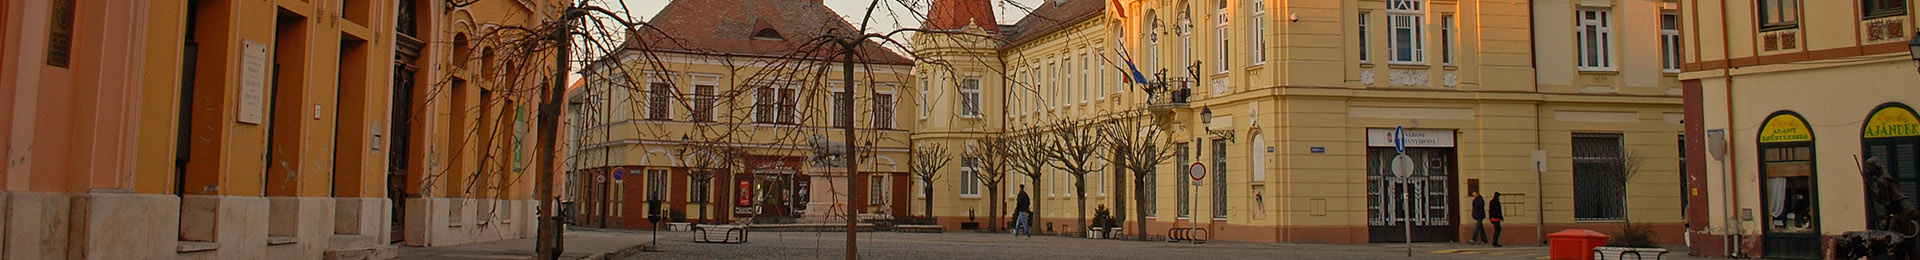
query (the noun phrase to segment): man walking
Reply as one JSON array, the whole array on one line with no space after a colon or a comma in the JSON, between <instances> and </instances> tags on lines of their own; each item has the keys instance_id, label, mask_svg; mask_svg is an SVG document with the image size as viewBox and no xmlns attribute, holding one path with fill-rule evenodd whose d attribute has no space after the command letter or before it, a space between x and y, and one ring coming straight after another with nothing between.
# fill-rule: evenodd
<instances>
[{"instance_id":1,"label":"man walking","mask_svg":"<svg viewBox=\"0 0 1920 260\"><path fill-rule=\"evenodd\" d=\"M1031 215L1029 207L1030 205L1030 198L1024 189L1025 185L1021 184L1019 189L1015 211L1016 216L1015 231L1014 235L1017 237L1023 234L1028 237L1032 236L1030 231L1031 227L1029 216Z\"/></svg>"},{"instance_id":2,"label":"man walking","mask_svg":"<svg viewBox=\"0 0 1920 260\"><path fill-rule=\"evenodd\" d=\"M1483 224L1486 217L1485 199L1476 191L1470 193L1472 199L1472 216L1475 221L1475 223L1470 244L1487 243L1488 237Z\"/></svg>"},{"instance_id":3,"label":"man walking","mask_svg":"<svg viewBox=\"0 0 1920 260\"><path fill-rule=\"evenodd\" d=\"M1490 239L1492 247L1502 247L1502 245L1498 242L1503 231L1501 224L1504 216L1500 199L1500 192L1495 192L1492 199L1488 201L1487 215L1494 229L1494 232Z\"/></svg>"}]
</instances>

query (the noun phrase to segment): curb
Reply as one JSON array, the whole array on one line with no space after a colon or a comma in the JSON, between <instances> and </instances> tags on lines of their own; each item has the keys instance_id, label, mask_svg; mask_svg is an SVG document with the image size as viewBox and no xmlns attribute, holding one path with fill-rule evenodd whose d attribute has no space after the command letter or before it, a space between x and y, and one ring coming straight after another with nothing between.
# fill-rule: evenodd
<instances>
[{"instance_id":1,"label":"curb","mask_svg":"<svg viewBox=\"0 0 1920 260\"><path fill-rule=\"evenodd\" d=\"M579 259L584 260L595 260L618 259L629 259L639 255L641 252L645 251L646 244L640 244L624 248L608 251L598 252Z\"/></svg>"}]
</instances>

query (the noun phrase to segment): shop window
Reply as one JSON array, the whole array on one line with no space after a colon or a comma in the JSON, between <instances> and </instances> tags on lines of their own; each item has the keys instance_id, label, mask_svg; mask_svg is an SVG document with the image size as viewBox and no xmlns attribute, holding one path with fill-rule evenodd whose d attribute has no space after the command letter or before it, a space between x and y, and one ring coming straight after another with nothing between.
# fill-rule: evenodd
<instances>
[{"instance_id":1,"label":"shop window","mask_svg":"<svg viewBox=\"0 0 1920 260\"><path fill-rule=\"evenodd\" d=\"M1574 182L1581 185L1574 185L1575 207L1575 219L1583 221L1605 221L1626 219L1625 195L1627 175L1621 134L1575 134L1573 138Z\"/></svg>"},{"instance_id":2,"label":"shop window","mask_svg":"<svg viewBox=\"0 0 1920 260\"><path fill-rule=\"evenodd\" d=\"M1920 155L1920 121L1916 121L1916 114L1911 108L1899 103L1888 103L1880 106L1870 113L1862 130L1862 159L1879 159L1884 163L1885 171L1898 182L1898 191L1910 197L1920 196L1920 165L1916 165L1916 155ZM1875 216L1882 216L1886 214L1882 208L1877 206L1870 195L1867 202L1868 223L1874 223L1879 220ZM1870 225L1869 228L1880 228Z\"/></svg>"}]
</instances>

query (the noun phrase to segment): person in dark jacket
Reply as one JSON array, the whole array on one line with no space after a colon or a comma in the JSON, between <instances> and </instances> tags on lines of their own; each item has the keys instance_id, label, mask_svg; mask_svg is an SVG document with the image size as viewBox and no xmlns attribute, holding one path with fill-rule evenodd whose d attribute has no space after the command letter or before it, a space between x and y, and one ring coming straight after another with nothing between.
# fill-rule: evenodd
<instances>
[{"instance_id":1,"label":"person in dark jacket","mask_svg":"<svg viewBox=\"0 0 1920 260\"><path fill-rule=\"evenodd\" d=\"M1032 237L1030 230L1031 223L1029 219L1031 214L1030 207L1030 200L1029 196L1024 190L1024 183L1019 188L1015 210L1016 218L1015 217L1016 232L1013 234L1017 237L1023 234L1028 237Z\"/></svg>"},{"instance_id":2,"label":"person in dark jacket","mask_svg":"<svg viewBox=\"0 0 1920 260\"><path fill-rule=\"evenodd\" d=\"M1475 221L1475 223L1470 244L1476 244L1488 242L1488 237L1485 229L1483 225L1486 215L1485 199L1476 191L1471 193L1472 201L1472 216Z\"/></svg>"},{"instance_id":3,"label":"person in dark jacket","mask_svg":"<svg viewBox=\"0 0 1920 260\"><path fill-rule=\"evenodd\" d=\"M1492 247L1503 247L1499 242L1500 235L1501 237L1503 230L1501 225L1504 216L1500 199L1500 193L1495 192L1492 199L1491 198L1487 204L1487 216L1494 229L1494 232L1490 239Z\"/></svg>"}]
</instances>

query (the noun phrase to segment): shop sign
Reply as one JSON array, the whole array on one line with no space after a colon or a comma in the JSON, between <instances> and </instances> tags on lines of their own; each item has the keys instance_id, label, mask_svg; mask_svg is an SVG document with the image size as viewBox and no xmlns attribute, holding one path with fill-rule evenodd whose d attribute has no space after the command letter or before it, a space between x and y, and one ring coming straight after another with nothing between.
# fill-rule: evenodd
<instances>
[{"instance_id":1,"label":"shop sign","mask_svg":"<svg viewBox=\"0 0 1920 260\"><path fill-rule=\"evenodd\" d=\"M1871 115L1865 126L1863 138L1907 137L1914 136L1920 136L1920 120L1917 120L1912 111L1898 106L1888 106L1880 109Z\"/></svg>"},{"instance_id":2,"label":"shop sign","mask_svg":"<svg viewBox=\"0 0 1920 260\"><path fill-rule=\"evenodd\" d=\"M1763 126L1759 135L1759 142L1764 143L1773 143L1796 142L1813 141L1811 133L1803 119L1793 114L1780 114L1770 118Z\"/></svg>"},{"instance_id":3,"label":"shop sign","mask_svg":"<svg viewBox=\"0 0 1920 260\"><path fill-rule=\"evenodd\" d=\"M1403 129L1400 137L1395 135L1395 129L1383 128L1368 128L1367 133L1368 147L1396 147L1396 139L1404 137L1404 147L1438 147L1447 148L1455 146L1455 131L1447 129Z\"/></svg>"}]
</instances>

